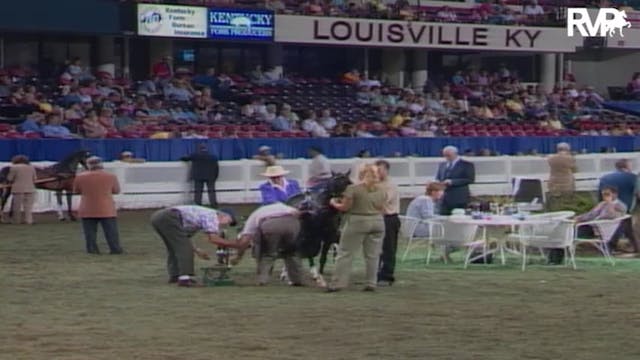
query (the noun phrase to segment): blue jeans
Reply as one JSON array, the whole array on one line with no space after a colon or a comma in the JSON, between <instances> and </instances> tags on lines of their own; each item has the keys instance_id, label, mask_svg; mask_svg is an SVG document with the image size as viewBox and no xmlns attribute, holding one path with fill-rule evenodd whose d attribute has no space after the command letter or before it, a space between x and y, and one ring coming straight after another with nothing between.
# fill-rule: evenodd
<instances>
[{"instance_id":1,"label":"blue jeans","mask_svg":"<svg viewBox=\"0 0 640 360\"><path fill-rule=\"evenodd\" d=\"M114 217L109 218L82 218L82 224L86 245L87 252L97 254L100 252L97 244L97 234L98 224L101 225L104 233L105 239L110 249L110 254L119 254L123 252L119 242L119 235L117 223L117 219Z\"/></svg>"}]
</instances>

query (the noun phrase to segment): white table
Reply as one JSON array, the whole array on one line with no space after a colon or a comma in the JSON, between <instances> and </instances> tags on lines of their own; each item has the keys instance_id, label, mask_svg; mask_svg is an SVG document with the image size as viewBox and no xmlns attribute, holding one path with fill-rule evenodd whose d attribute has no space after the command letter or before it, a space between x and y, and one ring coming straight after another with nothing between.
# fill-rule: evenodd
<instances>
[{"instance_id":1,"label":"white table","mask_svg":"<svg viewBox=\"0 0 640 360\"><path fill-rule=\"evenodd\" d=\"M482 239L484 242L484 252L482 255L486 260L486 255L492 254L499 251L500 253L502 265L505 265L505 251L509 252L518 253L516 250L510 249L506 246L506 242L504 238L496 238L495 242L497 245L495 249L489 249L490 240L487 236L487 228L492 227L510 227L512 228L524 225L537 225L548 224L557 221L549 218L527 217L521 219L513 216L501 215L487 215L481 219L475 219L470 216L450 216L447 220L453 223L468 224L477 225L482 228Z\"/></svg>"}]
</instances>

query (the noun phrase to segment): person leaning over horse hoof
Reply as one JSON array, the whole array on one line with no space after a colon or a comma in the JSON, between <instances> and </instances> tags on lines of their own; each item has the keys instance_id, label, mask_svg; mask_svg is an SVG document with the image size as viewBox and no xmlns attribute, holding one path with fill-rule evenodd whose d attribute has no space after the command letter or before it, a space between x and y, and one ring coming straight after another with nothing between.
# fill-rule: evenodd
<instances>
[{"instance_id":1,"label":"person leaning over horse hoof","mask_svg":"<svg viewBox=\"0 0 640 360\"><path fill-rule=\"evenodd\" d=\"M89 171L82 173L75 177L73 184L74 193L80 194L81 198L78 213L82 220L82 226L86 243L86 252L92 254L98 254L100 253L97 243L97 228L99 223L102 227L111 254L122 254L123 251L120 245L117 221L117 212L113 195L120 193L120 186L116 176L104 170L102 159L94 156L87 159L87 164Z\"/></svg>"},{"instance_id":2,"label":"person leaning over horse hoof","mask_svg":"<svg viewBox=\"0 0 640 360\"><path fill-rule=\"evenodd\" d=\"M365 259L367 284L364 291L374 291L377 285L377 274L384 232L384 222L382 214L386 198L385 192L379 185L379 177L376 165L364 165L359 174L360 184L348 186L341 198L333 198L330 203L335 209L347 213L348 217L339 241L339 250L334 277L330 286L326 291L334 292L346 287L349 281L354 253L362 247Z\"/></svg>"},{"instance_id":3,"label":"person leaning over horse hoof","mask_svg":"<svg viewBox=\"0 0 640 360\"><path fill-rule=\"evenodd\" d=\"M22 212L24 211L25 224L33 224L32 209L34 200L36 173L35 168L29 163L29 159L24 155L15 155L12 160L12 165L8 174L7 179L11 184L11 192L13 196L12 209L14 224L20 224Z\"/></svg>"},{"instance_id":4,"label":"person leaning over horse hoof","mask_svg":"<svg viewBox=\"0 0 640 360\"><path fill-rule=\"evenodd\" d=\"M296 286L302 286L305 282L300 258L296 255L297 247L297 241L300 230L300 222L297 209L281 203L274 203L259 207L249 217L239 236L241 243L253 243L253 255L256 259L257 265L257 285L266 285L269 281L272 267L277 258L282 258L285 263L291 285ZM236 265L245 253L241 250L231 262Z\"/></svg>"},{"instance_id":5,"label":"person leaning over horse hoof","mask_svg":"<svg viewBox=\"0 0 640 360\"><path fill-rule=\"evenodd\" d=\"M220 247L236 248L242 251L247 247L248 243L226 240L219 235L221 225L236 226L236 219L230 211L225 212L194 205L172 207L156 211L151 217L151 225L164 242L167 250L167 269L169 276L169 283L176 283L180 286L185 287L198 286L195 280L194 261L194 254L203 259L210 260L209 255L194 245L192 238L195 234L201 231L205 233L209 242Z\"/></svg>"}]
</instances>

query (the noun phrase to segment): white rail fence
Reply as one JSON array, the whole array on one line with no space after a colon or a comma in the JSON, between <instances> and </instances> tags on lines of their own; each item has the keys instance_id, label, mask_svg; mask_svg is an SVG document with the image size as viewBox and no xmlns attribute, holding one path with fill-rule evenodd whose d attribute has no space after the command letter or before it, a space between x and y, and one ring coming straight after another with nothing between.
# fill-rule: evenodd
<instances>
[{"instance_id":1,"label":"white rail fence","mask_svg":"<svg viewBox=\"0 0 640 360\"><path fill-rule=\"evenodd\" d=\"M122 209L132 209L155 208L191 202L192 196L191 191L192 187L188 179L188 164L180 162L154 162L139 164L114 162L105 164L106 169L118 176L123 192L116 196L117 206ZM476 183L471 186L472 195L508 195L512 192L511 181L514 177L539 178L546 181L548 177L548 166L545 158L540 156L512 157L503 156L499 157L479 157L469 158L476 166ZM235 161L220 161L220 176L217 183L218 201L222 203L257 203L260 199L258 187L264 180L260 175L264 168L261 162L251 160L239 160ZM400 188L402 197L407 198L423 193L425 184L434 178L440 158L409 158L387 158L391 165L391 175ZM615 160L623 158L631 159L636 169L640 169L640 153L615 153L580 155L576 156L578 171L576 175L578 190L587 191L596 189L597 180L602 174L613 170ZM291 171L289 177L299 180L302 186L308 177L308 166L310 161L306 159L280 160L282 166ZM52 192L39 191L36 198L35 211L42 212L56 209L55 197ZM350 169L356 160L352 159L330 160L334 171L344 172ZM51 163L41 162L35 166L45 166ZM78 197L74 195L74 209L77 205Z\"/></svg>"}]
</instances>

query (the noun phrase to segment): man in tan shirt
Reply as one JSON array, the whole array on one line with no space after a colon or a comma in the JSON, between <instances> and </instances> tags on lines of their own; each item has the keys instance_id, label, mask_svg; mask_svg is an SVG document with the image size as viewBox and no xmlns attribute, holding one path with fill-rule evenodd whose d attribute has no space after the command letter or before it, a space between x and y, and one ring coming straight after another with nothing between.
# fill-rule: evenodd
<instances>
[{"instance_id":1,"label":"man in tan shirt","mask_svg":"<svg viewBox=\"0 0 640 360\"><path fill-rule=\"evenodd\" d=\"M24 211L25 224L33 224L32 210L34 201L35 190L36 172L35 168L29 163L29 159L23 155L16 155L12 160L12 165L9 171L7 180L11 183L11 190L13 197L12 208L14 224L20 224L22 211Z\"/></svg>"},{"instance_id":2,"label":"man in tan shirt","mask_svg":"<svg viewBox=\"0 0 640 360\"><path fill-rule=\"evenodd\" d=\"M575 181L574 174L576 170L576 164L575 159L571 153L571 149L569 143L559 143L557 146L557 153L549 156L547 160L550 170L548 185L548 193L547 206L549 210L561 210L563 204L571 201L575 191Z\"/></svg>"},{"instance_id":3,"label":"man in tan shirt","mask_svg":"<svg viewBox=\"0 0 640 360\"><path fill-rule=\"evenodd\" d=\"M385 194L385 201L383 209L385 230L379 268L378 277L379 285L390 285L395 281L394 270L395 272L396 255L399 229L401 224L398 216L400 209L400 201L398 187L391 180L389 176L390 164L385 160L379 160L375 163L378 168L378 172L380 180L379 185Z\"/></svg>"},{"instance_id":4,"label":"man in tan shirt","mask_svg":"<svg viewBox=\"0 0 640 360\"><path fill-rule=\"evenodd\" d=\"M78 214L81 219L86 243L86 249L89 254L99 254L100 252L96 241L98 224L101 224L111 254L122 254L123 252L119 242L119 236L117 222L117 212L113 196L113 194L118 194L120 190L119 182L116 176L108 172L104 171L102 160L97 157L92 157L87 160L89 171L79 174L74 181L74 193L79 193L81 197Z\"/></svg>"}]
</instances>

